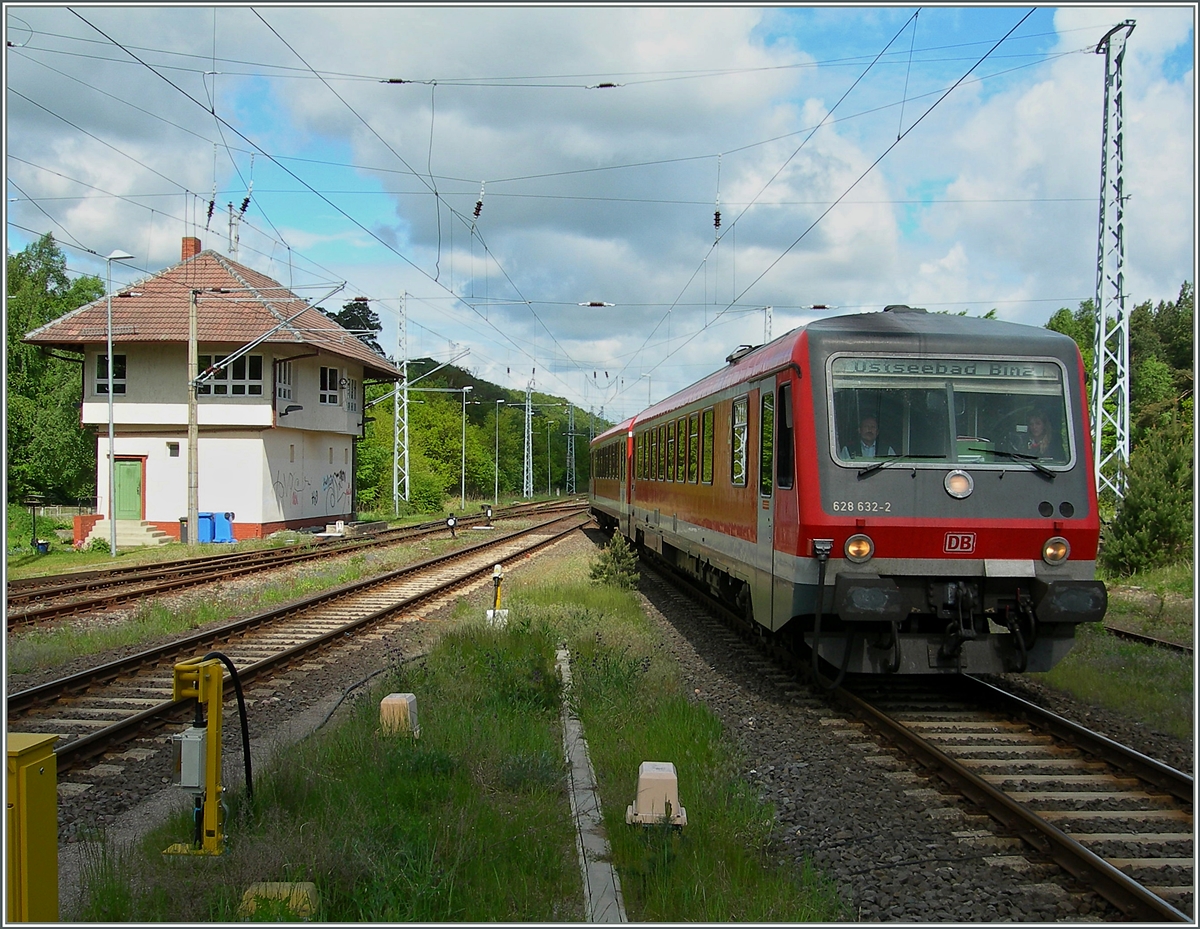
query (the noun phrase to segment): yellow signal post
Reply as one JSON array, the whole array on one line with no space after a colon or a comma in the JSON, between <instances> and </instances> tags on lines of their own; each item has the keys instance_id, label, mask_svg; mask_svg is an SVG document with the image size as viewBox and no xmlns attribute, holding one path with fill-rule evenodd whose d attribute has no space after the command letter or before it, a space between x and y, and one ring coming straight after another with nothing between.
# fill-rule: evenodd
<instances>
[{"instance_id":1,"label":"yellow signal post","mask_svg":"<svg viewBox=\"0 0 1200 929\"><path fill-rule=\"evenodd\" d=\"M192 844L178 843L165 850L163 854L199 855L214 856L222 854L224 842L223 828L222 745L222 721L224 674L221 659L194 659L177 663L174 669L173 700L179 702L190 698L196 700L198 705L197 724L172 738L177 782L195 793L197 833ZM200 724L200 709L207 709L207 724Z\"/></svg>"},{"instance_id":2,"label":"yellow signal post","mask_svg":"<svg viewBox=\"0 0 1200 929\"><path fill-rule=\"evenodd\" d=\"M59 922L56 758L52 747L58 735L9 732L7 736L7 895L6 922Z\"/></svg>"}]
</instances>

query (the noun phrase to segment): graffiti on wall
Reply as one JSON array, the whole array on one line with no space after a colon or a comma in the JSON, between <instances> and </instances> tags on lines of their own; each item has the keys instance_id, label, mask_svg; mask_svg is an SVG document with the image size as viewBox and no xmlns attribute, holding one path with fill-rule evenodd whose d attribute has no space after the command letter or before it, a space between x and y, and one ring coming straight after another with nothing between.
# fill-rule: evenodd
<instances>
[{"instance_id":1,"label":"graffiti on wall","mask_svg":"<svg viewBox=\"0 0 1200 929\"><path fill-rule=\"evenodd\" d=\"M325 494L327 512L334 513L347 511L351 508L349 499L351 491L346 471L342 470L326 475L322 480L321 490L313 493L312 502L315 507L318 502L318 498L321 493Z\"/></svg>"},{"instance_id":2,"label":"graffiti on wall","mask_svg":"<svg viewBox=\"0 0 1200 929\"><path fill-rule=\"evenodd\" d=\"M324 475L317 487L301 474L293 471L280 469L276 472L273 484L274 494L283 512L292 516L301 515L306 503L310 514L340 514L349 512L352 507L352 489L347 471L343 469Z\"/></svg>"},{"instance_id":3,"label":"graffiti on wall","mask_svg":"<svg viewBox=\"0 0 1200 929\"><path fill-rule=\"evenodd\" d=\"M288 509L288 499L292 508L300 506L301 495L304 494L308 481L303 476L291 471L284 472L281 468L276 474L273 484L275 496L284 510Z\"/></svg>"}]
</instances>

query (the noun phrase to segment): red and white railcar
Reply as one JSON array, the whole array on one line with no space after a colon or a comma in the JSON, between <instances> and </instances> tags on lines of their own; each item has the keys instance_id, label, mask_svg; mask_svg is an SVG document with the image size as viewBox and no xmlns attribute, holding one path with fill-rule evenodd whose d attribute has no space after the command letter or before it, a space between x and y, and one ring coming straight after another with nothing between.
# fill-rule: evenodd
<instances>
[{"instance_id":1,"label":"red and white railcar","mask_svg":"<svg viewBox=\"0 0 1200 929\"><path fill-rule=\"evenodd\" d=\"M814 322L757 348L743 347L729 356L727 366L598 436L592 443L592 508L601 522L693 577L772 633L801 638L829 663L852 673L935 673L1049 669L1069 651L1078 623L1101 620L1106 607L1106 589L1093 577L1099 530L1082 361L1073 340L1048 330L985 319L937 315L904 306Z\"/></svg>"}]
</instances>

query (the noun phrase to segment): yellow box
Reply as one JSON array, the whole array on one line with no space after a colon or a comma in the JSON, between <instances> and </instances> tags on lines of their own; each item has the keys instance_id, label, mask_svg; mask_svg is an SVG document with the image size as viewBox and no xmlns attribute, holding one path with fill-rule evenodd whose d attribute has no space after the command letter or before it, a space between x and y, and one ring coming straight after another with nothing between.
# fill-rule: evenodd
<instances>
[{"instance_id":1,"label":"yellow box","mask_svg":"<svg viewBox=\"0 0 1200 929\"><path fill-rule=\"evenodd\" d=\"M10 732L7 737L7 875L8 885L7 922L57 922L59 917L57 818L57 776L56 759L52 747L58 735Z\"/></svg>"},{"instance_id":2,"label":"yellow box","mask_svg":"<svg viewBox=\"0 0 1200 929\"><path fill-rule=\"evenodd\" d=\"M419 738L420 730L417 717L416 696L411 693L391 693L381 701L380 712L381 731L385 734L409 734Z\"/></svg>"},{"instance_id":3,"label":"yellow box","mask_svg":"<svg viewBox=\"0 0 1200 929\"><path fill-rule=\"evenodd\" d=\"M239 910L239 915L245 917L254 913L261 901L283 901L288 910L300 918L309 918L315 914L318 902L318 897L315 884L311 882L258 882L253 884L245 891Z\"/></svg>"}]
</instances>

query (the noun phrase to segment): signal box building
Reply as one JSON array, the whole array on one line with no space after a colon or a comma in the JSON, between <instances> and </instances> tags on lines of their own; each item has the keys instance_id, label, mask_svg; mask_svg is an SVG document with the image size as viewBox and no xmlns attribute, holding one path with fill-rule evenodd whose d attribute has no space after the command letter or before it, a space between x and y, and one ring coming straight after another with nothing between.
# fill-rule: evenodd
<instances>
[{"instance_id":1,"label":"signal box building","mask_svg":"<svg viewBox=\"0 0 1200 929\"><path fill-rule=\"evenodd\" d=\"M355 439L362 435L364 384L399 380L401 372L342 327L275 280L211 250L202 250L199 238L184 237L180 263L112 295L113 382L115 493L118 546L178 538L188 509L188 384L199 373L258 339L262 341L198 389L198 510L229 515L235 539L260 538L280 529L319 526L353 516ZM81 356L83 381L81 422L97 432L97 515L76 518L75 542L108 537L108 414L107 303L104 297L27 334L24 342ZM195 294L199 370L188 371L190 302Z\"/></svg>"}]
</instances>

